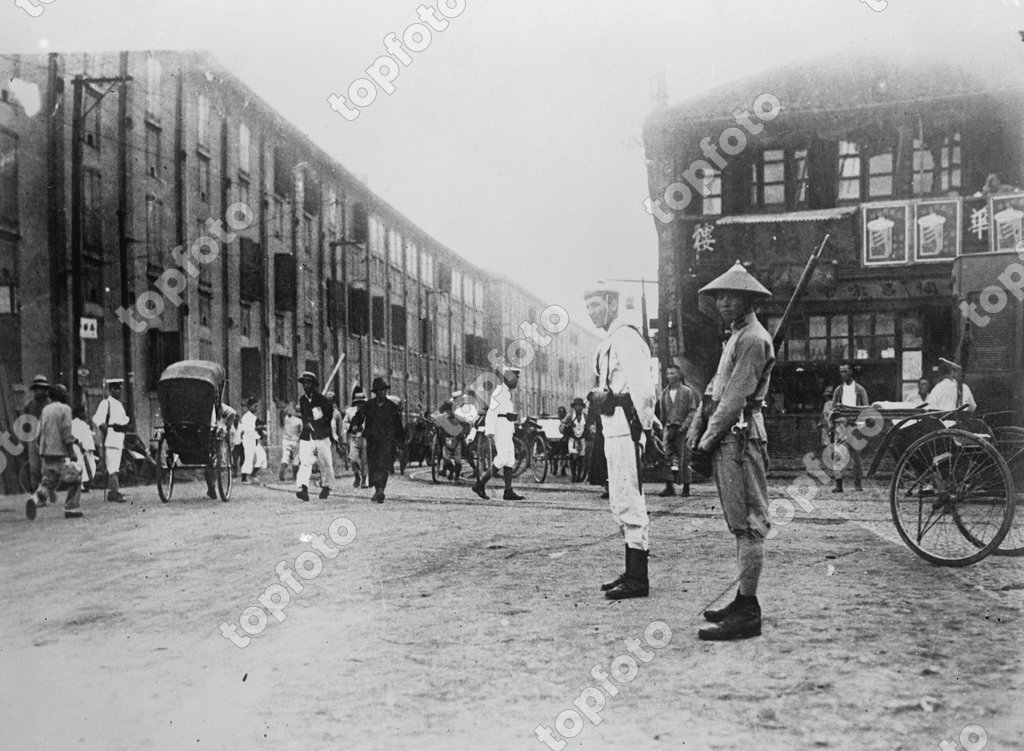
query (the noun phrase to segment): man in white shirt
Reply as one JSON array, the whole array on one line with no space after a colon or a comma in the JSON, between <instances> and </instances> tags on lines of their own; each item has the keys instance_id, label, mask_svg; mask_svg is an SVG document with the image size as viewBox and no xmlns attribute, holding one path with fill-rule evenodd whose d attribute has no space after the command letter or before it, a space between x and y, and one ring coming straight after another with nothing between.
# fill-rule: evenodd
<instances>
[{"instance_id":1,"label":"man in white shirt","mask_svg":"<svg viewBox=\"0 0 1024 751\"><path fill-rule=\"evenodd\" d=\"M108 397L100 403L91 421L99 429L105 465L108 477L106 501L123 503L127 499L120 493L118 477L127 427L129 422L125 409L120 400L122 392L123 378L106 379L105 384L108 389Z\"/></svg>"},{"instance_id":2,"label":"man in white shirt","mask_svg":"<svg viewBox=\"0 0 1024 751\"><path fill-rule=\"evenodd\" d=\"M503 500L523 500L523 496L516 493L512 487L513 472L516 464L513 438L518 415L515 411L512 392L518 385L520 368L499 363L495 372L503 381L492 392L487 413L484 420L484 431L486 436L493 438L494 448L493 465L472 487L473 492L484 500L488 499L485 488L488 481L501 471L505 487Z\"/></svg>"},{"instance_id":3,"label":"man in white shirt","mask_svg":"<svg viewBox=\"0 0 1024 751\"><path fill-rule=\"evenodd\" d=\"M967 411L974 412L977 407L973 394L969 386L963 382L963 370L960 365L944 358L939 358L941 379L930 392L926 400L927 408L931 410L937 410L950 411L955 410L963 405L967 405Z\"/></svg>"},{"instance_id":4,"label":"man in white shirt","mask_svg":"<svg viewBox=\"0 0 1024 751\"><path fill-rule=\"evenodd\" d=\"M857 420L853 418L841 418L836 422L835 433L836 443L844 444L849 454L856 491L863 491L862 483L863 471L861 453L861 440L851 440L855 437ZM832 400L833 404L854 407L863 407L870 404L865 388L854 381L852 364L844 363L838 368L842 383L835 387ZM840 472L836 478L836 485L832 492L844 492L843 481L845 472Z\"/></svg>"},{"instance_id":5,"label":"man in white shirt","mask_svg":"<svg viewBox=\"0 0 1024 751\"><path fill-rule=\"evenodd\" d=\"M639 475L640 453L644 437L651 441L656 393L650 369L650 350L640 331L619 319L619 291L599 286L584 293L588 314L595 326L608 332L598 349L595 365L598 386L587 397L600 414L608 471L610 508L624 539L626 550L626 571L601 587L608 599L622 599L647 596L649 592L648 566L649 542L648 534L649 520Z\"/></svg>"}]
</instances>

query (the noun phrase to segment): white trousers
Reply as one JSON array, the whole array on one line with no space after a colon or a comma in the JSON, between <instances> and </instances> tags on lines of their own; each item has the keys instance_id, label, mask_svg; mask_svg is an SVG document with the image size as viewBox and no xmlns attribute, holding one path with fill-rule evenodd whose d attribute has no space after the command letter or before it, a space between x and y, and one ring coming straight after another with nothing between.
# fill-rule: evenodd
<instances>
[{"instance_id":1,"label":"white trousers","mask_svg":"<svg viewBox=\"0 0 1024 751\"><path fill-rule=\"evenodd\" d=\"M649 550L649 540L648 535L649 521L644 497L639 487L636 445L629 435L622 436L604 437L604 447L608 468L610 508L628 547L643 550Z\"/></svg>"},{"instance_id":2,"label":"white trousers","mask_svg":"<svg viewBox=\"0 0 1024 751\"><path fill-rule=\"evenodd\" d=\"M514 468L516 463L515 461L513 433L508 431L496 431L494 436L495 452L493 459L493 466L495 469Z\"/></svg>"},{"instance_id":3,"label":"white trousers","mask_svg":"<svg viewBox=\"0 0 1024 751\"><path fill-rule=\"evenodd\" d=\"M311 441L302 439L299 443L299 459L300 463L296 480L296 487L309 486L314 461L319 464L321 475L321 487L332 487L335 479L333 466L332 445L329 438Z\"/></svg>"},{"instance_id":4,"label":"white trousers","mask_svg":"<svg viewBox=\"0 0 1024 751\"><path fill-rule=\"evenodd\" d=\"M247 475L252 474L257 444L257 440L256 436L246 436L242 441L244 459L240 470L242 474Z\"/></svg>"}]
</instances>

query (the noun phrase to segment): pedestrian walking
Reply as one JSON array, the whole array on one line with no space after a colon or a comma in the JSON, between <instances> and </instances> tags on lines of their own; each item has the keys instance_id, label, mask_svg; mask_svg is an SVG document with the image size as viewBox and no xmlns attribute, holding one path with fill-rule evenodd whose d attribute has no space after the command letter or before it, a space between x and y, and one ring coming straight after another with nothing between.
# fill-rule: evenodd
<instances>
[{"instance_id":1,"label":"pedestrian walking","mask_svg":"<svg viewBox=\"0 0 1024 751\"><path fill-rule=\"evenodd\" d=\"M81 473L74 464L76 457L75 444L72 429L72 411L68 403L68 391L62 384L54 384L48 388L49 403L41 411L39 429L39 446L42 468L41 483L26 503L26 515L29 520L35 520L38 508L57 504L57 489L60 483L68 487L65 502L65 518L80 518L84 515L80 508L81 482Z\"/></svg>"},{"instance_id":2,"label":"pedestrian walking","mask_svg":"<svg viewBox=\"0 0 1024 751\"><path fill-rule=\"evenodd\" d=\"M582 481L587 457L587 419L584 410L587 403L580 397L575 397L571 405L572 411L564 420L564 433L567 443L568 462L571 470L571 482L576 483Z\"/></svg>"},{"instance_id":3,"label":"pedestrian walking","mask_svg":"<svg viewBox=\"0 0 1024 751\"><path fill-rule=\"evenodd\" d=\"M650 351L642 333L619 318L619 291L612 288L599 286L587 291L584 296L588 313L594 325L606 331L605 337L598 349L595 364L597 387L590 392L589 399L599 412L608 476L608 492L611 511L625 543L625 573L600 586L608 599L622 599L648 596L649 520L640 479L641 445L652 440L655 399L655 386L649 369Z\"/></svg>"},{"instance_id":4,"label":"pedestrian walking","mask_svg":"<svg viewBox=\"0 0 1024 751\"><path fill-rule=\"evenodd\" d=\"M301 418L297 414L298 406L289 404L285 409L285 414L282 433L282 455L279 473L279 480L284 482L287 467L292 466L293 480L297 478L297 474L299 463L299 440L303 423Z\"/></svg>"},{"instance_id":5,"label":"pedestrian walking","mask_svg":"<svg viewBox=\"0 0 1024 751\"><path fill-rule=\"evenodd\" d=\"M346 410L342 426L342 433L347 443L348 457L354 475L353 488L368 488L368 468L366 446L362 425L353 427L352 422L359 410L366 402L366 394L358 384L353 390L351 404Z\"/></svg>"},{"instance_id":6,"label":"pedestrian walking","mask_svg":"<svg viewBox=\"0 0 1024 751\"><path fill-rule=\"evenodd\" d=\"M761 634L761 612L757 591L763 565L765 536L770 526L767 483L767 438L761 408L768 389L775 355L771 336L759 321L754 310L755 302L772 296L738 261L734 266L701 289L699 293L712 294L721 317L730 327L730 336L722 353L711 387L711 399L706 418L700 411L692 424L689 436L692 460L699 473L713 475L728 528L737 540L738 588L734 601L721 610L704 610L704 618L717 625L698 631L701 640L731 640L753 637Z\"/></svg>"},{"instance_id":7,"label":"pedestrian walking","mask_svg":"<svg viewBox=\"0 0 1024 751\"><path fill-rule=\"evenodd\" d=\"M837 445L844 445L849 455L847 466L852 465L852 474L857 492L862 490L863 469L861 453L862 443L857 434L857 417L841 417L836 420L835 429L835 437ZM832 398L833 406L863 407L870 404L866 390L853 380L853 366L849 363L844 363L838 368L842 383L835 387ZM844 492L843 480L846 473L846 468L839 470L833 492Z\"/></svg>"},{"instance_id":8,"label":"pedestrian walking","mask_svg":"<svg viewBox=\"0 0 1024 751\"><path fill-rule=\"evenodd\" d=\"M31 387L32 398L25 403L22 414L30 415L38 421L44 408L49 402L48 390L50 385L46 376L39 374L34 377ZM42 476L42 466L39 451L39 441L38 436L27 443L28 447L28 458L30 470L30 482L33 487L38 487Z\"/></svg>"},{"instance_id":9,"label":"pedestrian walking","mask_svg":"<svg viewBox=\"0 0 1024 751\"><path fill-rule=\"evenodd\" d=\"M106 501L124 503L127 498L120 492L119 481L119 474L126 433L129 420L121 400L123 381L120 377L105 380L109 395L99 405L92 419L93 424L99 429L105 467L107 474L107 484Z\"/></svg>"},{"instance_id":10,"label":"pedestrian walking","mask_svg":"<svg viewBox=\"0 0 1024 751\"><path fill-rule=\"evenodd\" d=\"M375 491L372 500L378 503L383 503L385 499L385 490L389 476L393 468L397 450L406 437L399 407L388 398L389 385L382 377L375 377L370 388L375 398L362 405L353 419L353 427L361 427L366 443L366 453L368 461L369 481Z\"/></svg>"},{"instance_id":11,"label":"pedestrian walking","mask_svg":"<svg viewBox=\"0 0 1024 751\"><path fill-rule=\"evenodd\" d=\"M321 480L320 499L326 499L334 482L331 423L333 408L331 403L319 390L319 384L317 376L309 370L300 375L299 381L305 391L299 400L300 415L303 422L299 445L300 465L296 480L297 491L295 496L304 501L309 501L308 488L314 462L319 465Z\"/></svg>"},{"instance_id":12,"label":"pedestrian walking","mask_svg":"<svg viewBox=\"0 0 1024 751\"><path fill-rule=\"evenodd\" d=\"M84 479L82 486L82 493L87 492L96 470L96 450L95 439L92 427L86 420L86 411L83 405L79 404L73 409L72 435L79 449L80 455L76 465L81 472Z\"/></svg>"},{"instance_id":13,"label":"pedestrian walking","mask_svg":"<svg viewBox=\"0 0 1024 751\"><path fill-rule=\"evenodd\" d=\"M665 449L678 463L678 469L675 480L682 485L681 497L689 496L690 492L691 473L689 465L689 451L686 440L687 433L699 406L699 401L694 393L683 381L680 368L674 364L670 364L666 370L667 385L659 397L657 415L665 427L664 438ZM671 475L659 496L664 497L671 497L676 494Z\"/></svg>"},{"instance_id":14,"label":"pedestrian walking","mask_svg":"<svg viewBox=\"0 0 1024 751\"><path fill-rule=\"evenodd\" d=\"M503 499L513 501L525 499L513 490L512 482L515 465L514 433L518 415L515 410L512 392L519 384L520 368L500 363L496 366L496 373L503 381L492 391L484 421L484 433L493 443L493 456L492 465L472 486L473 493L487 501L486 485L500 470L504 483Z\"/></svg>"},{"instance_id":15,"label":"pedestrian walking","mask_svg":"<svg viewBox=\"0 0 1024 751\"><path fill-rule=\"evenodd\" d=\"M243 461L240 469L242 482L247 482L249 478L254 472L254 465L256 457L256 451L259 439L256 410L258 406L258 399L253 397L246 400L246 410L239 421L239 432L243 450Z\"/></svg>"}]
</instances>

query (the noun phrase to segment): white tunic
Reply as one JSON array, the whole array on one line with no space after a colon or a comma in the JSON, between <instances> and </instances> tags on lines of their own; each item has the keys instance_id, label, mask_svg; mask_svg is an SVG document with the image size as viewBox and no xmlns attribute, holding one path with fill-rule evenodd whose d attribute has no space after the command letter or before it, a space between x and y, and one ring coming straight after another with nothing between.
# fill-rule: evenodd
<instances>
[{"instance_id":1,"label":"white tunic","mask_svg":"<svg viewBox=\"0 0 1024 751\"><path fill-rule=\"evenodd\" d=\"M598 388L606 388L613 394L629 394L639 417L642 428L648 430L652 428L654 417L655 387L650 368L650 350L640 334L633 328L616 319L609 329L597 352L596 367L598 379ZM610 416L601 415L603 435L607 437L630 435L629 425L622 407L616 407L614 414Z\"/></svg>"},{"instance_id":2,"label":"white tunic","mask_svg":"<svg viewBox=\"0 0 1024 751\"><path fill-rule=\"evenodd\" d=\"M92 421L99 428L105 425L118 426L127 426L129 422L127 414L121 402L110 395L99 404ZM124 431L107 430L104 447L110 449L123 449L125 438Z\"/></svg>"}]
</instances>

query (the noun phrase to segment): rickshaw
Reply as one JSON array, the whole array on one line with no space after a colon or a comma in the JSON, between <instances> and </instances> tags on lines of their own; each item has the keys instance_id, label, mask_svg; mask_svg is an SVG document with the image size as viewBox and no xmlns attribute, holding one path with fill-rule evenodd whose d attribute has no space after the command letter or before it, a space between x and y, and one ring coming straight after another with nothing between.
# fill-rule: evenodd
<instances>
[{"instance_id":1,"label":"rickshaw","mask_svg":"<svg viewBox=\"0 0 1024 751\"><path fill-rule=\"evenodd\" d=\"M184 360L168 366L161 375L157 390L163 424L158 430L156 469L158 494L162 502L167 503L171 499L177 479L201 469L204 479L215 476L218 496L226 503L230 498L232 483L230 442L227 427L219 421L225 376L223 368L214 362L199 360Z\"/></svg>"},{"instance_id":2,"label":"rickshaw","mask_svg":"<svg viewBox=\"0 0 1024 751\"><path fill-rule=\"evenodd\" d=\"M877 405L868 408L839 406L833 412L833 420L844 418L856 420L869 411L893 425L884 435L866 476L872 477L888 455L895 462L890 487L890 507L893 521L902 540L919 556L936 565L960 567L972 564L990 555L1024 556L1024 529L1013 523L1019 488L1024 491L1024 429L1015 427L992 428L963 410L941 411Z\"/></svg>"}]
</instances>

